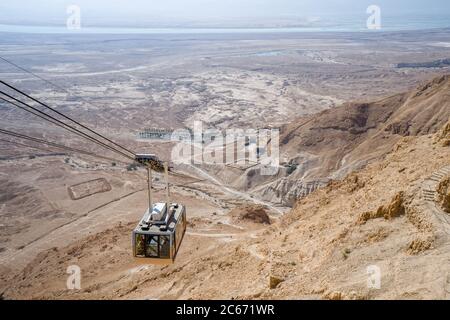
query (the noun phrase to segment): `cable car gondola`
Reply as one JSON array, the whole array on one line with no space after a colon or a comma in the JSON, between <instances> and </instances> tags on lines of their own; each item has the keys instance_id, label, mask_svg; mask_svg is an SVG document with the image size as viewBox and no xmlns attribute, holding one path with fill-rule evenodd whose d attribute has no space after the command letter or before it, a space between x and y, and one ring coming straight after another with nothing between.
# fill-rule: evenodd
<instances>
[{"instance_id":1,"label":"cable car gondola","mask_svg":"<svg viewBox=\"0 0 450 320\"><path fill-rule=\"evenodd\" d=\"M148 177L149 208L133 233L133 253L135 257L148 258L169 259L174 260L178 252L186 230L186 208L180 204L174 204L169 201L168 164L163 164L155 154L137 154L68 116L45 103L29 95L23 91L1 80L0 84L33 101L50 112L45 112L1 90L0 100L15 106L53 124L92 142L124 158L138 163L147 167ZM109 161L116 160L90 151L74 148L42 139L36 138L6 130L0 130L0 134L31 141L53 147L83 154ZM152 205L151 194L151 170L166 173L167 189L167 202ZM53 113L67 120L62 121L53 115Z\"/></svg>"},{"instance_id":2,"label":"cable car gondola","mask_svg":"<svg viewBox=\"0 0 450 320\"><path fill-rule=\"evenodd\" d=\"M152 164L147 161L149 209L145 213L142 219L132 233L132 240L133 254L134 258L154 259L174 261L181 245L187 227L186 212L185 206L177 203L171 203L169 199L170 197L168 175L168 164L166 163L162 166L165 172L167 197L166 202L152 204L152 179L151 174L152 168Z\"/></svg>"},{"instance_id":3,"label":"cable car gondola","mask_svg":"<svg viewBox=\"0 0 450 320\"><path fill-rule=\"evenodd\" d=\"M186 210L184 206L179 204L173 203L168 206L167 203L155 203L151 210L147 210L142 219L133 232L133 255L137 258L164 259L174 261L178 252L186 230Z\"/></svg>"}]
</instances>

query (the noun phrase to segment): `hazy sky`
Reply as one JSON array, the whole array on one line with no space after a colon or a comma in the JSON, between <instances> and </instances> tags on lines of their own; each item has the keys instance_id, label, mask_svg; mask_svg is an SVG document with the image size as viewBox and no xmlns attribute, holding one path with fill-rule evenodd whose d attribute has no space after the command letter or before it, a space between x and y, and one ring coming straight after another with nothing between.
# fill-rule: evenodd
<instances>
[{"instance_id":1,"label":"hazy sky","mask_svg":"<svg viewBox=\"0 0 450 320\"><path fill-rule=\"evenodd\" d=\"M318 17L332 14L337 15L364 14L367 7L372 4L380 5L384 14L402 14L406 15L416 13L424 14L441 13L450 14L450 0L322 0L31 0L0 0L0 23L58 23L66 19L66 6L73 4L79 5L83 18L92 23L96 21L107 23L124 22L128 23L148 21L152 19L163 20L175 20L184 21L195 20L208 21L227 20L239 18L277 18L289 16L308 17Z\"/></svg>"}]
</instances>

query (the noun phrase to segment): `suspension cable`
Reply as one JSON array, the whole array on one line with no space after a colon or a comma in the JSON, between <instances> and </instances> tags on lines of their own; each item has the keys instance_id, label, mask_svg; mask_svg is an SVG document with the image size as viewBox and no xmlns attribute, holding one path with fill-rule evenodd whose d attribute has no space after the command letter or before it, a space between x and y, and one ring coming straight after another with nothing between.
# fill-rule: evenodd
<instances>
[{"instance_id":1,"label":"suspension cable","mask_svg":"<svg viewBox=\"0 0 450 320\"><path fill-rule=\"evenodd\" d=\"M0 100L7 103L11 104L18 108L30 113L40 118L50 122L56 125L57 126L61 127L61 125L57 122L38 113L28 109L12 101L6 99L2 97L0 97ZM63 128L67 130L68 130L77 135L79 135L77 132L70 128Z\"/></svg>"},{"instance_id":2,"label":"suspension cable","mask_svg":"<svg viewBox=\"0 0 450 320\"><path fill-rule=\"evenodd\" d=\"M2 80L0 80L0 83L30 99L44 107L52 111L66 119L76 124L86 130L94 134L99 137L100 137L119 148L133 155L134 157L135 153L134 152L130 150L115 142L101 134L96 132L88 127L82 124L70 117L64 114L44 103L33 97L9 84Z\"/></svg>"},{"instance_id":3,"label":"suspension cable","mask_svg":"<svg viewBox=\"0 0 450 320\"><path fill-rule=\"evenodd\" d=\"M10 131L8 130L0 129L0 133L6 135L22 139L31 141L53 147L69 151L83 154L98 158L99 158L110 161L117 162L126 163L122 161L96 154L92 152L87 151L80 149L67 146L53 142L42 139L32 137L22 134L15 132Z\"/></svg>"},{"instance_id":4,"label":"suspension cable","mask_svg":"<svg viewBox=\"0 0 450 320\"><path fill-rule=\"evenodd\" d=\"M49 152L54 152L51 150L42 148L42 147L33 146L28 144L20 143L16 141L13 141L4 139L0 139L1 142L5 142L11 144L13 144L19 146L35 149L37 150Z\"/></svg>"},{"instance_id":5,"label":"suspension cable","mask_svg":"<svg viewBox=\"0 0 450 320\"><path fill-rule=\"evenodd\" d=\"M70 132L75 132L83 137L117 153L129 159L134 161L136 159L130 156L119 150L109 145L108 145L97 139L88 135L87 133L83 132L72 126L34 107L0 90L0 94L2 94L13 100L22 104L40 114L42 114L49 118L58 123L58 127L59 126L67 130L67 128L73 129ZM4 101L11 102L5 99L4 99Z\"/></svg>"}]
</instances>

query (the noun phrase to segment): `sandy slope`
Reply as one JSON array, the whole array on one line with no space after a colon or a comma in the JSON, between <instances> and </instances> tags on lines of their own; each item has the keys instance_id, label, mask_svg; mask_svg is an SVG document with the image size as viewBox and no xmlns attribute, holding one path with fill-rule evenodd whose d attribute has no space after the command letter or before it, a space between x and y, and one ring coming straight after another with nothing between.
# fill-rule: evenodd
<instances>
[{"instance_id":1,"label":"sandy slope","mask_svg":"<svg viewBox=\"0 0 450 320\"><path fill-rule=\"evenodd\" d=\"M281 156L288 162L296 164L296 170L289 175L281 178L262 188L256 188L255 193L268 201L282 201L286 203L294 203L296 199L309 191L308 185L320 185L329 179L341 178L355 170L363 167L371 161L382 158L402 137L434 133L445 124L450 116L450 75L438 77L425 83L413 90L395 95L373 102L350 103L307 117L300 118L283 127L281 138Z\"/></svg>"},{"instance_id":2,"label":"sandy slope","mask_svg":"<svg viewBox=\"0 0 450 320\"><path fill-rule=\"evenodd\" d=\"M4 294L7 298L158 298L306 298L449 298L450 247L449 228L426 205L421 189L431 175L449 164L450 150L434 143L431 135L418 138L404 138L386 159L312 194L297 204L296 208L279 222L265 228L244 224L242 229L199 218L192 221L182 250L175 264L170 266L142 265L132 260L129 253L129 232L132 225L117 225L108 230L76 242L70 246L41 253L26 269L9 280L10 286ZM77 263L83 269L82 291L65 290L65 267ZM399 192L403 192L402 209L387 218L381 217L366 220L365 212L376 212L381 205L388 207ZM381 290L369 290L366 285L367 277L366 268L371 265L379 266L382 273ZM271 275L284 280L276 289L269 289L268 282Z\"/></svg>"},{"instance_id":3,"label":"sandy slope","mask_svg":"<svg viewBox=\"0 0 450 320\"><path fill-rule=\"evenodd\" d=\"M256 298L270 299L274 298L377 299L381 298L420 299L450 299L450 218L429 195L436 183L450 173L449 124L440 133L418 136L400 137L384 157L361 170L353 172L340 181L334 181L298 202L293 210L281 219L268 226L241 221L221 215L201 216L191 219L186 237L176 263L172 265L146 265L130 258L130 232L133 222L113 225L107 230L76 241L69 245L42 252L23 270L2 279L3 296L7 298L144 299L201 298L207 299ZM78 264L82 271L82 290L73 291L65 289L67 265ZM381 270L381 289L370 289L367 285L367 268L374 265Z\"/></svg>"}]
</instances>

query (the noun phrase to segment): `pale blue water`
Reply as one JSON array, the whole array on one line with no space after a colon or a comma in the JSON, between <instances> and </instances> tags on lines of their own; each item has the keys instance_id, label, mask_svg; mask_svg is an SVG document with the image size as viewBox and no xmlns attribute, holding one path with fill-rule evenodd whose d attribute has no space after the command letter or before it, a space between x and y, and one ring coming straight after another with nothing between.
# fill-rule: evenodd
<instances>
[{"instance_id":1,"label":"pale blue water","mask_svg":"<svg viewBox=\"0 0 450 320\"><path fill-rule=\"evenodd\" d=\"M254 33L299 32L326 31L325 28L134 28L124 27L120 28L106 27L83 27L78 30L69 30L65 27L53 26L34 26L12 25L4 25L0 24L0 32L30 33L57 34L65 33L66 34L202 34L225 33ZM337 28L336 31L340 31Z\"/></svg>"},{"instance_id":2,"label":"pale blue water","mask_svg":"<svg viewBox=\"0 0 450 320\"><path fill-rule=\"evenodd\" d=\"M83 27L78 30L68 30L65 25L57 26L15 25L0 24L0 32L19 33L60 34L209 34L232 33L280 33L319 32L373 32L434 29L450 28L450 15L446 14L440 15L426 15L382 16L382 28L378 31L368 30L366 26L367 15L358 15L342 17L329 17L320 19L320 21L312 23L308 26L302 27L257 28L144 28L122 27Z\"/></svg>"}]
</instances>

